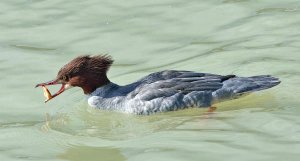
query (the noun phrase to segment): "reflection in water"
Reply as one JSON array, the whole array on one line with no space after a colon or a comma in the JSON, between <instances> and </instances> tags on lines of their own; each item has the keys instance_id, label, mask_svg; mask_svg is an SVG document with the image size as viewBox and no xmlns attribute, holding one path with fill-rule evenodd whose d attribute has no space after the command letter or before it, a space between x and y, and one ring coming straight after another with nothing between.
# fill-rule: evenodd
<instances>
[{"instance_id":1,"label":"reflection in water","mask_svg":"<svg viewBox=\"0 0 300 161\"><path fill-rule=\"evenodd\" d=\"M45 123L41 126L41 130L45 132L47 132L52 128L50 127L58 128L62 127L63 129L63 126L67 125L68 120L69 122L67 114L63 113L56 113L52 119L49 113L46 113L45 119Z\"/></svg>"},{"instance_id":2,"label":"reflection in water","mask_svg":"<svg viewBox=\"0 0 300 161\"><path fill-rule=\"evenodd\" d=\"M41 130L45 132L52 130L71 135L76 136L82 136L93 137L112 140L121 140L133 138L141 136L146 136L153 133L173 129L183 124L188 121L191 121L200 117L204 119L209 119L212 112L208 113L206 108L202 109L198 109L194 108L183 110L175 112L170 112L147 116L139 116L135 115L116 112L99 110L91 107L84 106L80 106L80 107L72 109L72 111L68 113L57 113L51 116L49 113L46 113L45 122L41 127Z\"/></svg>"},{"instance_id":3,"label":"reflection in water","mask_svg":"<svg viewBox=\"0 0 300 161\"><path fill-rule=\"evenodd\" d=\"M115 148L107 147L97 147L79 146L72 146L68 148L67 148L64 153L60 154L57 156L59 159L63 159L71 161L87 161L85 160L92 161L101 161L99 160L108 161L122 161L126 159L121 153L119 149Z\"/></svg>"},{"instance_id":4,"label":"reflection in water","mask_svg":"<svg viewBox=\"0 0 300 161\"><path fill-rule=\"evenodd\" d=\"M158 132L161 132L169 130L173 130L190 122L197 122L202 123L210 119L227 119L218 113L233 110L238 110L256 107L256 110L264 111L269 110L275 110L272 104L276 105L275 99L273 98L272 94L267 92L260 94L252 94L236 100L229 101L215 105L217 108L211 111L206 108L193 108L172 112L174 111L146 116L141 116L109 111L105 111L86 106L79 106L69 113L57 113L51 118L47 112L45 124L41 127L43 131L49 131L50 129L75 136L84 136L112 140L122 140L145 136ZM262 108L264 107L271 107L273 108Z\"/></svg>"}]
</instances>

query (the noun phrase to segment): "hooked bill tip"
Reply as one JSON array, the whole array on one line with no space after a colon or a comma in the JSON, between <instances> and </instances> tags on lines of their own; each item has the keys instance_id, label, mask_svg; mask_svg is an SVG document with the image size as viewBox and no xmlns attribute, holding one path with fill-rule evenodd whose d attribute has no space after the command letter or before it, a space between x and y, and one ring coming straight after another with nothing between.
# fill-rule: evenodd
<instances>
[{"instance_id":1,"label":"hooked bill tip","mask_svg":"<svg viewBox=\"0 0 300 161\"><path fill-rule=\"evenodd\" d=\"M38 83L40 84L35 85L35 89L36 88L40 86L46 86L42 83Z\"/></svg>"}]
</instances>

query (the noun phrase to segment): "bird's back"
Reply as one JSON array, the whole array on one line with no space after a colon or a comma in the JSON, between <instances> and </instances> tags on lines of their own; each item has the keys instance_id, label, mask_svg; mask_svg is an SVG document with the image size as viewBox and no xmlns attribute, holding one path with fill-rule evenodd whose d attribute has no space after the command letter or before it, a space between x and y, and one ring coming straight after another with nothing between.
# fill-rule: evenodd
<instances>
[{"instance_id":1,"label":"bird's back","mask_svg":"<svg viewBox=\"0 0 300 161\"><path fill-rule=\"evenodd\" d=\"M212 92L215 91L223 86L222 81L231 77L211 74L205 73L199 73L187 71L179 71L169 70L151 74L129 85L123 86L114 87L115 90L112 92L101 92L104 93L109 93L111 94L102 97L101 106L116 106L116 102L120 102L118 108L126 112L130 113L143 114L147 114L159 112L170 111L191 107L206 107L211 105L212 97ZM104 105L103 102L107 102Z\"/></svg>"},{"instance_id":2,"label":"bird's back","mask_svg":"<svg viewBox=\"0 0 300 161\"><path fill-rule=\"evenodd\" d=\"M89 100L89 105L103 109L107 109L121 111L128 113L143 114L149 114L159 112L172 111L192 107L209 107L212 103L234 98L243 94L272 87L280 83L279 79L269 76L237 77L234 75L226 75L226 76L204 73L199 73L188 71L179 71L170 70L153 73L131 84L125 86L121 86L111 83L103 87L98 88L91 96Z\"/></svg>"}]
</instances>

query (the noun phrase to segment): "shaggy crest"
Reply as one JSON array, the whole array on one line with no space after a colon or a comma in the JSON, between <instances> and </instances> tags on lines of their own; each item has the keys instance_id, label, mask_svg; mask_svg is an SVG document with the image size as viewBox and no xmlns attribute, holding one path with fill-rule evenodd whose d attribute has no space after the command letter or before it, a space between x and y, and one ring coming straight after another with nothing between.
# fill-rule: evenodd
<instances>
[{"instance_id":1,"label":"shaggy crest","mask_svg":"<svg viewBox=\"0 0 300 161\"><path fill-rule=\"evenodd\" d=\"M100 77L100 75L106 75L107 71L113 62L112 58L110 56L106 55L98 55L94 56L87 55L83 56L80 56L74 59L65 65L61 68L57 75L57 79L60 79L66 81L75 76L89 74L87 75L92 75L95 77Z\"/></svg>"}]
</instances>

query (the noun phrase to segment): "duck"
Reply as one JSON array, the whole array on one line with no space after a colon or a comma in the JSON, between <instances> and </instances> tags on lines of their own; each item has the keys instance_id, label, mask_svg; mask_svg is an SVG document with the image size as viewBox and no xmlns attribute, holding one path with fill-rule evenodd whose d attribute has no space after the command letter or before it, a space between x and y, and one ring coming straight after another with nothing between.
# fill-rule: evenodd
<instances>
[{"instance_id":1,"label":"duck","mask_svg":"<svg viewBox=\"0 0 300 161\"><path fill-rule=\"evenodd\" d=\"M56 78L50 81L43 83L39 83L34 87L45 87L51 85L61 85L61 88L53 95L48 99L52 99L69 89L73 87L78 87L82 88L83 92L87 97L87 102L91 107L103 110L108 110L140 115L146 115L163 112L179 110L189 108L209 108L220 102L235 99L253 92L264 90L275 86L281 83L279 79L270 75L261 75L246 77L231 75L223 75L180 70L166 70L152 73L132 83L125 85L119 85L110 81L107 75L107 72L114 61L110 55L83 55L75 58L61 68L57 74Z\"/></svg>"}]
</instances>

